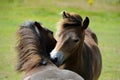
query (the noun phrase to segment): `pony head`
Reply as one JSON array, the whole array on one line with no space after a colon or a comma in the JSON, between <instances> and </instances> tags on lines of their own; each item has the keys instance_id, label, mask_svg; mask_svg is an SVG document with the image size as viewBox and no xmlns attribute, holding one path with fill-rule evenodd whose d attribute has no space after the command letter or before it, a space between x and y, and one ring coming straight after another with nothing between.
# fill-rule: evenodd
<instances>
[{"instance_id":1,"label":"pony head","mask_svg":"<svg viewBox=\"0 0 120 80\"><path fill-rule=\"evenodd\" d=\"M57 43L56 46L50 54L51 55L51 59L58 61L56 63L57 66L59 66L65 62L70 56L76 56L77 58L77 55L73 53L78 52L78 49L79 51L81 47L82 48L84 40L85 32L84 32L87 28L89 24L89 19L87 16L84 21L81 16L77 14L65 12L65 10L62 14L62 20L59 22L58 27L57 39Z\"/></svg>"},{"instance_id":2,"label":"pony head","mask_svg":"<svg viewBox=\"0 0 120 80\"><path fill-rule=\"evenodd\" d=\"M53 36L53 32L43 27L43 25L35 21L36 22L30 21L26 21L28 22L25 22L22 24L17 32L18 39L18 43L16 48L18 52L18 59L17 70L20 71L29 70L37 65L41 64L43 62L44 64L43 56L48 57L49 57L49 52L55 47L56 41Z\"/></svg>"}]
</instances>

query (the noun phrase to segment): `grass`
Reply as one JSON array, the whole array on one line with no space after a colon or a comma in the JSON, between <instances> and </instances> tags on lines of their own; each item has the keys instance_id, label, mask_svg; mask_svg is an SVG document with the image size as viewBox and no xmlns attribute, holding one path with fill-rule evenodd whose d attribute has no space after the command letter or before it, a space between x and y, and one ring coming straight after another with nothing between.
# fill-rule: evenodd
<instances>
[{"instance_id":1,"label":"grass","mask_svg":"<svg viewBox=\"0 0 120 80\"><path fill-rule=\"evenodd\" d=\"M116 2L119 0L114 0L114 2L111 0L110 1L106 0L106 2L103 0L95 0L94 4L92 6L88 5L86 1L84 0L76 0L76 2L73 1L75 0L64 0L66 1L58 0L54 1L54 0L9 0L1 0L0 5L1 12L0 13L0 80L20 80L22 76L22 74L15 71L16 59L16 53L14 48L16 43L16 39L15 35L19 25L23 22L27 20L33 20L40 21L44 24L43 25L52 30L55 32L56 32L56 22L58 22L61 17L62 16L58 14L62 11L65 10L69 12L74 12L80 14L84 18L85 16L89 16L90 20L90 25L89 27L93 29L97 35L99 39L99 46L101 50L102 55L103 65L102 73L99 80L120 80L120 57L119 59L120 53L120 21L120 4Z\"/></svg>"}]
</instances>

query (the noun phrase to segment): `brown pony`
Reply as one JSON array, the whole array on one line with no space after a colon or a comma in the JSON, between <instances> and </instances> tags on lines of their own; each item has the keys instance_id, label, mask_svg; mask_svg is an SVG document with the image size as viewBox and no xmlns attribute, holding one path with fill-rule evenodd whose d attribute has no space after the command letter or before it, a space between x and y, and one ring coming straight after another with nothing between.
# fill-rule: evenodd
<instances>
[{"instance_id":1,"label":"brown pony","mask_svg":"<svg viewBox=\"0 0 120 80\"><path fill-rule=\"evenodd\" d=\"M42 27L42 25L37 22L34 22L28 21L26 22L20 26L20 28L17 33L18 39L17 52L18 50L18 63L17 70L20 71L24 71L25 73L25 74L22 80L69 80L67 79L76 80L83 80L79 75L71 71L65 70L61 70L54 65L49 59L49 52L55 47L56 41L53 37L53 32L47 29Z\"/></svg>"},{"instance_id":2,"label":"brown pony","mask_svg":"<svg viewBox=\"0 0 120 80\"><path fill-rule=\"evenodd\" d=\"M63 17L62 21L59 22L57 34L57 42L56 46L52 52L50 53L52 61L53 60L57 60L56 65L59 66L60 66L60 68L71 70L77 73L82 76L85 80L98 80L99 77L101 72L102 64L101 56L100 51L98 47L98 41L96 35L88 28L87 28L89 24L89 19L87 16L83 22L83 20L80 15L76 14L69 13L65 12L63 12Z\"/></svg>"}]
</instances>

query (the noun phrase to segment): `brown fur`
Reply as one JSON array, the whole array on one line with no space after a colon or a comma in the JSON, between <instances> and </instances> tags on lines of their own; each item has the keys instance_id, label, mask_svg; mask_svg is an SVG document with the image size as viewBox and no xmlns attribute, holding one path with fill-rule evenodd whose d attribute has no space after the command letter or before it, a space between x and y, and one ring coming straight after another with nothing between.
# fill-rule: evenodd
<instances>
[{"instance_id":1,"label":"brown fur","mask_svg":"<svg viewBox=\"0 0 120 80\"><path fill-rule=\"evenodd\" d=\"M52 35L50 30L44 28L37 22L26 22L21 26L17 33L18 39L18 45L16 49L17 49L18 53L18 63L17 70L20 71L24 71L25 73L23 80L70 80L83 80L83 78L77 74L71 71L67 70L61 70L54 65L49 59L49 53L54 47L56 43L56 42ZM39 31L39 32L35 30L35 27L37 27Z\"/></svg>"},{"instance_id":2,"label":"brown fur","mask_svg":"<svg viewBox=\"0 0 120 80\"><path fill-rule=\"evenodd\" d=\"M50 54L52 55L52 54L56 55L58 59L59 60L55 63L57 64L62 62L62 64L57 66L60 66L60 68L65 69L71 70L77 73L82 76L85 80L98 80L99 77L101 72L102 64L101 56L100 51L97 44L98 44L98 42L97 37L95 33L89 29L87 29L87 28L89 24L89 19L87 16L86 18L83 22L83 19L77 14L70 13L64 12L63 13L63 19L59 22L58 26L57 41L56 47L54 49ZM60 55L60 54L63 55L63 59L60 61L59 57L61 57L62 56L57 56L59 54ZM53 55L52 59L54 57Z\"/></svg>"}]
</instances>

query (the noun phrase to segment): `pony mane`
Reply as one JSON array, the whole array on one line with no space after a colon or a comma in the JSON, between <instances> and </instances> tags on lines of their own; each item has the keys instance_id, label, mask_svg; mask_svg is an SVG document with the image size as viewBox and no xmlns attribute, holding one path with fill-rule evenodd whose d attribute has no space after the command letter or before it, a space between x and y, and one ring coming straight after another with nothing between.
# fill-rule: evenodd
<instances>
[{"instance_id":1,"label":"pony mane","mask_svg":"<svg viewBox=\"0 0 120 80\"><path fill-rule=\"evenodd\" d=\"M18 39L18 43L16 48L18 53L18 60L17 69L15 70L20 71L28 70L40 64L42 58L40 57L39 53L41 52L40 50L42 47L40 43L40 39L39 41L40 35L38 35L36 29L35 30L36 25L35 27L34 22L28 21L22 24L17 32Z\"/></svg>"},{"instance_id":2,"label":"pony mane","mask_svg":"<svg viewBox=\"0 0 120 80\"><path fill-rule=\"evenodd\" d=\"M63 15L63 19L59 22L58 23L58 24L60 28L64 28L72 26L81 26L82 24L83 19L82 18L80 15L73 13L63 12L62 17Z\"/></svg>"},{"instance_id":3,"label":"pony mane","mask_svg":"<svg viewBox=\"0 0 120 80\"><path fill-rule=\"evenodd\" d=\"M63 12L62 15L63 19L62 17L62 21L61 19L57 24L57 29L56 38L57 40L57 36L61 34L58 34L63 32L61 31L67 28L77 27L79 27L77 26L82 27L82 22L83 20L81 16L77 14L73 13Z\"/></svg>"}]
</instances>

